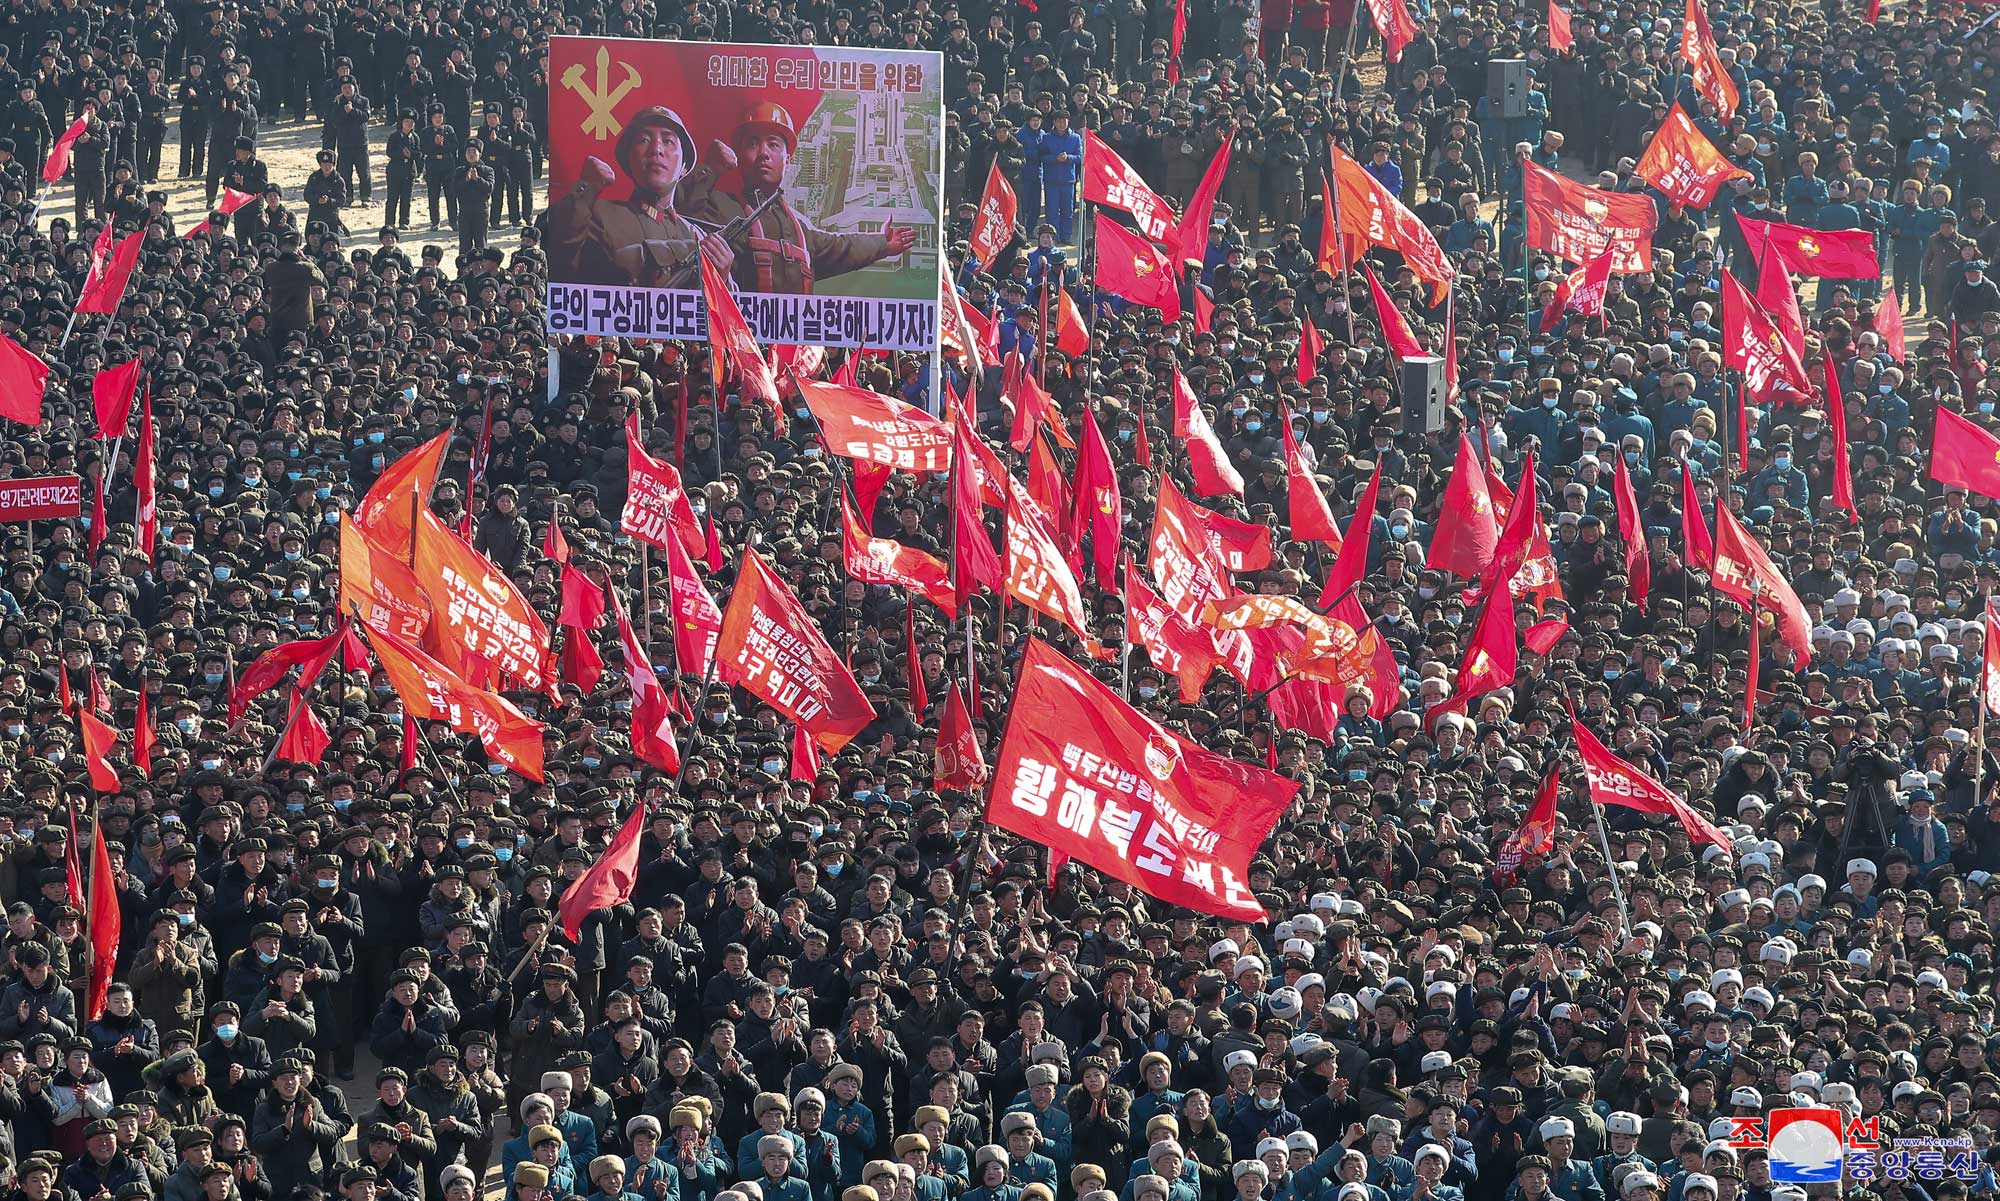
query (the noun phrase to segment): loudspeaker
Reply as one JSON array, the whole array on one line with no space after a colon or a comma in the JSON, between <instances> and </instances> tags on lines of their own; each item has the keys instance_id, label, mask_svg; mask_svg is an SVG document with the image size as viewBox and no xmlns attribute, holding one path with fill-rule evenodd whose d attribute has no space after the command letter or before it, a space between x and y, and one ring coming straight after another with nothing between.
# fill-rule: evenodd
<instances>
[{"instance_id":1,"label":"loudspeaker","mask_svg":"<svg viewBox=\"0 0 2000 1201\"><path fill-rule=\"evenodd\" d=\"M1490 112L1503 119L1521 118L1528 115L1527 96L1529 90L1528 69L1525 59L1490 59L1488 66L1488 99Z\"/></svg>"},{"instance_id":2,"label":"loudspeaker","mask_svg":"<svg viewBox=\"0 0 2000 1201\"><path fill-rule=\"evenodd\" d=\"M1405 434L1428 434L1443 430L1447 403L1445 361L1438 357L1425 356L1404 358L1400 362L1398 383L1401 412L1401 432Z\"/></svg>"}]
</instances>

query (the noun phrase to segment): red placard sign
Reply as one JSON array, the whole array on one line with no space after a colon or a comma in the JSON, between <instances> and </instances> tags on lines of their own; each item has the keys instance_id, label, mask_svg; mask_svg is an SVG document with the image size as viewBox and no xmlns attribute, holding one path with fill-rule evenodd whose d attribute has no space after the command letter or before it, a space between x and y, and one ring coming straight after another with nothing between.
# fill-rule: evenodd
<instances>
[{"instance_id":1,"label":"red placard sign","mask_svg":"<svg viewBox=\"0 0 2000 1201\"><path fill-rule=\"evenodd\" d=\"M79 516L81 512L80 476L71 474L23 478L0 481L0 522L28 521Z\"/></svg>"}]
</instances>

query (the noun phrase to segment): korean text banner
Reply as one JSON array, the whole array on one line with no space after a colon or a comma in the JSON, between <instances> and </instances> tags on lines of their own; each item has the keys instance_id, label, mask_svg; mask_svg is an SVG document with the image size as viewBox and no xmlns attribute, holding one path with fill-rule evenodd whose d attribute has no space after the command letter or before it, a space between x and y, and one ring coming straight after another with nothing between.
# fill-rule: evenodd
<instances>
[{"instance_id":1,"label":"korean text banner","mask_svg":"<svg viewBox=\"0 0 2000 1201\"><path fill-rule=\"evenodd\" d=\"M759 343L922 350L936 345L942 202L942 58L937 52L685 42L567 36L550 39L548 330L552 332L686 340L707 336L699 270L703 254L721 266Z\"/></svg>"}]
</instances>

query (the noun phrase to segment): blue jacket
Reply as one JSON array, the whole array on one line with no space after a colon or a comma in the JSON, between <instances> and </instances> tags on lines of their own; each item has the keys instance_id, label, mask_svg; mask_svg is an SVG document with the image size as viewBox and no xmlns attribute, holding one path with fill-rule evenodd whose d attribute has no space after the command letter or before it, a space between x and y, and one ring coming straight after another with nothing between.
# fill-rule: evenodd
<instances>
[{"instance_id":1,"label":"blue jacket","mask_svg":"<svg viewBox=\"0 0 2000 1201\"><path fill-rule=\"evenodd\" d=\"M1045 184L1056 186L1069 186L1075 184L1083 153L1083 142L1080 134L1074 130L1064 133L1046 129L1040 139L1037 154L1041 164L1041 173Z\"/></svg>"}]
</instances>

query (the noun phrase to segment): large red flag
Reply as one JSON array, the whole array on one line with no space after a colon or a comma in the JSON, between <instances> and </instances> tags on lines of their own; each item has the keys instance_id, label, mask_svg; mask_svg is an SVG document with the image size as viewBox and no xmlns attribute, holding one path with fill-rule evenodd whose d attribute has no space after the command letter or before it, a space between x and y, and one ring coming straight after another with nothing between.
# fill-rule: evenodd
<instances>
[{"instance_id":1,"label":"large red flag","mask_svg":"<svg viewBox=\"0 0 2000 1201\"><path fill-rule=\"evenodd\" d=\"M1179 320L1181 313L1178 276L1167 257L1100 211L1096 218L1097 273L1096 280L1098 287L1132 302L1161 309L1165 319L1170 324Z\"/></svg>"},{"instance_id":2,"label":"large red flag","mask_svg":"<svg viewBox=\"0 0 2000 1201\"><path fill-rule=\"evenodd\" d=\"M73 145L84 134L91 114L79 115L54 142L42 169L41 176L45 184L53 184L62 178L69 168Z\"/></svg>"},{"instance_id":3,"label":"large red flag","mask_svg":"<svg viewBox=\"0 0 2000 1201\"><path fill-rule=\"evenodd\" d=\"M1000 169L997 160L990 167L978 211L973 224L969 240L969 252L983 270L990 270L1000 254L1013 242L1018 214L1018 200L1011 186Z\"/></svg>"},{"instance_id":4,"label":"large red flag","mask_svg":"<svg viewBox=\"0 0 2000 1201\"><path fill-rule=\"evenodd\" d=\"M25 425L35 426L41 424L43 402L49 370L48 364L6 335L0 333L0 416Z\"/></svg>"},{"instance_id":5,"label":"large red flag","mask_svg":"<svg viewBox=\"0 0 2000 1201\"><path fill-rule=\"evenodd\" d=\"M770 407L779 424L779 432L783 433L783 420L775 378L769 364L757 344L723 276L707 257L701 258L701 281L708 318L712 380L720 396L728 367L735 369L743 403L760 402Z\"/></svg>"},{"instance_id":6,"label":"large red flag","mask_svg":"<svg viewBox=\"0 0 2000 1201\"><path fill-rule=\"evenodd\" d=\"M1376 311L1385 344L1392 355L1398 359L1424 357L1426 352L1409 327L1403 314L1384 288L1368 263L1363 259L1361 266L1368 283L1372 302Z\"/></svg>"},{"instance_id":7,"label":"large red flag","mask_svg":"<svg viewBox=\"0 0 2000 1201\"><path fill-rule=\"evenodd\" d=\"M1888 297L1878 304L1872 325L1878 336L1885 351L1896 363L1901 364L1907 361L1908 353L1906 346L1900 297L1898 293L1891 291Z\"/></svg>"},{"instance_id":8,"label":"large red flag","mask_svg":"<svg viewBox=\"0 0 2000 1201\"><path fill-rule=\"evenodd\" d=\"M1372 534L1381 480L1381 465L1379 460L1349 520L1345 537L1340 544L1338 556L1329 571L1326 583L1318 602L1320 609L1328 609L1353 588L1364 575L1371 550Z\"/></svg>"},{"instance_id":9,"label":"large red flag","mask_svg":"<svg viewBox=\"0 0 2000 1201\"><path fill-rule=\"evenodd\" d=\"M300 666L299 683L307 689L342 647L347 631L344 620L341 627L322 638L290 641L270 648L259 655L239 677L229 694L226 709L227 720L233 725L247 709L250 702L277 684L291 668Z\"/></svg>"},{"instance_id":10,"label":"large red flag","mask_svg":"<svg viewBox=\"0 0 2000 1201\"><path fill-rule=\"evenodd\" d=\"M869 534L843 496L841 502L843 563L850 576L866 582L899 586L915 595L922 595L955 619L959 606L945 563L920 549Z\"/></svg>"},{"instance_id":11,"label":"large red flag","mask_svg":"<svg viewBox=\"0 0 2000 1201\"><path fill-rule=\"evenodd\" d=\"M976 447L978 437L968 427L967 419L962 415L954 424L955 460L951 475L953 522L953 570L955 595L963 601L976 587L998 592L1004 582L1004 572L990 536L984 524L980 482L982 471Z\"/></svg>"},{"instance_id":12,"label":"large red flag","mask_svg":"<svg viewBox=\"0 0 2000 1201\"><path fill-rule=\"evenodd\" d=\"M789 588L752 548L745 547L716 650L720 679L746 688L788 719L805 725L823 750L835 754L874 719L875 712L853 676Z\"/></svg>"},{"instance_id":13,"label":"large red flag","mask_svg":"<svg viewBox=\"0 0 2000 1201\"><path fill-rule=\"evenodd\" d=\"M366 631L377 661L409 712L420 718L446 720L454 730L478 736L488 756L536 782L543 778L543 726L501 696L475 686L419 648L386 631L371 628Z\"/></svg>"},{"instance_id":14,"label":"large red flag","mask_svg":"<svg viewBox=\"0 0 2000 1201\"><path fill-rule=\"evenodd\" d=\"M1239 496L1243 494L1244 481L1228 456L1185 376L1176 370L1174 374L1174 434L1183 440L1197 495L1206 497L1226 494Z\"/></svg>"},{"instance_id":15,"label":"large red flag","mask_svg":"<svg viewBox=\"0 0 2000 1201\"><path fill-rule=\"evenodd\" d=\"M1387 63L1397 63L1403 51L1418 35L1418 27L1404 0L1367 0L1367 4L1377 30L1381 33L1385 43L1385 54Z\"/></svg>"},{"instance_id":16,"label":"large red flag","mask_svg":"<svg viewBox=\"0 0 2000 1201\"><path fill-rule=\"evenodd\" d=\"M1224 137L1212 158L1185 209L1177 231L1178 251L1177 262L1199 266L1205 262L1207 245L1215 204L1228 169L1233 141Z\"/></svg>"},{"instance_id":17,"label":"large red flag","mask_svg":"<svg viewBox=\"0 0 2000 1201\"><path fill-rule=\"evenodd\" d=\"M1870 230L1818 230L1803 226L1746 217L1739 213L1736 217L1754 259L1760 262L1767 252L1775 253L1787 269L1797 274L1822 278L1875 279L1881 275L1873 234Z\"/></svg>"},{"instance_id":18,"label":"large red flag","mask_svg":"<svg viewBox=\"0 0 2000 1201\"><path fill-rule=\"evenodd\" d=\"M1292 429L1289 412L1281 410L1280 415L1286 465L1288 510L1292 536L1295 540L1324 542L1337 552L1342 545L1340 532L1327 501L1316 480L1306 466L1301 448Z\"/></svg>"},{"instance_id":19,"label":"large red flag","mask_svg":"<svg viewBox=\"0 0 2000 1201\"><path fill-rule=\"evenodd\" d=\"M1811 400L1812 386L1799 356L1773 318L1737 280L1733 272L1724 272L1722 280L1723 344L1724 366L1743 373L1745 395L1759 403L1773 400L1804 405Z\"/></svg>"},{"instance_id":20,"label":"large red flag","mask_svg":"<svg viewBox=\"0 0 2000 1201\"><path fill-rule=\"evenodd\" d=\"M1443 497L1441 512L1427 554L1425 568L1444 570L1468 579L1481 579L1494 557L1498 542L1493 503L1487 484L1487 475L1468 436L1462 433L1452 474Z\"/></svg>"},{"instance_id":21,"label":"large red flag","mask_svg":"<svg viewBox=\"0 0 2000 1201\"><path fill-rule=\"evenodd\" d=\"M1297 782L1206 749L1160 726L1039 639L1029 640L1010 720L1000 747L986 814L989 821L1112 876L1166 903L1253 922L1265 920L1264 909L1248 886L1249 861L1300 788ZM1142 790L1151 793L1151 804L1136 800Z\"/></svg>"},{"instance_id":22,"label":"large red flag","mask_svg":"<svg viewBox=\"0 0 2000 1201\"><path fill-rule=\"evenodd\" d=\"M1783 266L1778 256L1768 254L1761 263L1755 297L1794 354L1803 357L1805 325L1796 290L1789 272Z\"/></svg>"},{"instance_id":23,"label":"large red flag","mask_svg":"<svg viewBox=\"0 0 2000 1201\"><path fill-rule=\"evenodd\" d=\"M1213 670L1224 659L1216 647L1215 631L1203 629L1179 614L1145 582L1130 559L1124 563L1125 577L1126 634L1128 642L1145 650L1152 666L1177 678L1182 701L1190 704L1198 701Z\"/></svg>"},{"instance_id":24,"label":"large red flag","mask_svg":"<svg viewBox=\"0 0 2000 1201\"><path fill-rule=\"evenodd\" d=\"M1652 241L1659 215L1653 199L1637 193L1615 193L1570 180L1528 160L1522 164L1527 200L1527 235L1529 245L1577 263L1589 262L1610 247L1614 252L1613 269L1622 275L1652 271Z\"/></svg>"},{"instance_id":25,"label":"large red flag","mask_svg":"<svg viewBox=\"0 0 2000 1201\"><path fill-rule=\"evenodd\" d=\"M1454 694L1432 710L1427 722L1446 712L1463 712L1474 700L1488 692L1513 685L1518 666L1518 649L1511 576L1490 590L1458 670Z\"/></svg>"},{"instance_id":26,"label":"large red flag","mask_svg":"<svg viewBox=\"0 0 2000 1201\"><path fill-rule=\"evenodd\" d=\"M1734 116L1739 100L1738 90L1721 60L1709 20L1702 0L1686 0L1682 36L1682 56L1689 65L1689 79L1697 93L1718 111L1718 120L1726 123Z\"/></svg>"},{"instance_id":27,"label":"large red flag","mask_svg":"<svg viewBox=\"0 0 2000 1201\"><path fill-rule=\"evenodd\" d=\"M1443 301L1455 272L1430 228L1390 190L1337 146L1330 146L1334 182L1338 190L1338 215L1341 232L1349 244L1342 251L1351 262L1370 245L1396 250L1415 273L1430 285L1433 304Z\"/></svg>"},{"instance_id":28,"label":"large red flag","mask_svg":"<svg viewBox=\"0 0 2000 1201\"><path fill-rule=\"evenodd\" d=\"M579 938L583 923L593 912L612 909L629 901L636 883L641 837L645 831L648 818L646 805L642 802L635 804L604 851L591 866L571 883L558 901L557 916L564 933L573 941Z\"/></svg>"},{"instance_id":29,"label":"large red flag","mask_svg":"<svg viewBox=\"0 0 2000 1201\"><path fill-rule=\"evenodd\" d=\"M404 562L375 544L349 516L341 522L338 602L342 614L357 614L360 620L371 627L387 629L412 642L421 639L431 620L431 611L413 571Z\"/></svg>"},{"instance_id":30,"label":"large red flag","mask_svg":"<svg viewBox=\"0 0 2000 1201\"><path fill-rule=\"evenodd\" d=\"M955 684L950 690L944 714L940 721L934 754L934 786L939 789L952 789L970 792L983 783L989 773L973 727L962 689Z\"/></svg>"},{"instance_id":31,"label":"large red flag","mask_svg":"<svg viewBox=\"0 0 2000 1201\"><path fill-rule=\"evenodd\" d=\"M573 565L565 564L561 577L561 603L558 625L585 631L595 631L601 624L606 608L603 587Z\"/></svg>"},{"instance_id":32,"label":"large red flag","mask_svg":"<svg viewBox=\"0 0 2000 1201\"><path fill-rule=\"evenodd\" d=\"M678 772L681 761L670 716L670 701L614 587L611 591L611 610L617 623L629 691L631 695L631 747L635 755L665 772Z\"/></svg>"},{"instance_id":33,"label":"large red flag","mask_svg":"<svg viewBox=\"0 0 2000 1201\"><path fill-rule=\"evenodd\" d=\"M427 509L418 514L413 570L420 588L431 601L435 620L430 632L435 636L449 634L449 644L477 650L479 656L532 691L546 691L551 684L547 676L550 642L546 627L528 599L505 573Z\"/></svg>"},{"instance_id":34,"label":"large red flag","mask_svg":"<svg viewBox=\"0 0 2000 1201\"><path fill-rule=\"evenodd\" d=\"M1620 537L1624 544L1624 558L1631 593L1641 613L1645 612L1650 583L1650 560L1646 535L1635 490L1624 453L1617 454L1614 470L1614 497Z\"/></svg>"},{"instance_id":35,"label":"large red flag","mask_svg":"<svg viewBox=\"0 0 2000 1201\"><path fill-rule=\"evenodd\" d=\"M1714 564L1714 543L1695 490L1694 477L1690 464L1683 460L1681 464L1681 489L1683 554L1687 567L1712 571Z\"/></svg>"},{"instance_id":36,"label":"large red flag","mask_svg":"<svg viewBox=\"0 0 2000 1201\"><path fill-rule=\"evenodd\" d=\"M1929 476L1948 487L1962 488L1986 497L2000 497L2000 439L1951 410L1941 408L1937 410Z\"/></svg>"},{"instance_id":37,"label":"large red flag","mask_svg":"<svg viewBox=\"0 0 2000 1201\"><path fill-rule=\"evenodd\" d=\"M928 472L943 471L950 463L952 428L937 418L905 402L869 390L794 377L801 396L819 424L821 436L830 454L850 459L878 463L906 471Z\"/></svg>"},{"instance_id":38,"label":"large red flag","mask_svg":"<svg viewBox=\"0 0 2000 1201\"><path fill-rule=\"evenodd\" d=\"M1502 887L1510 887L1515 883L1522 863L1532 856L1543 855L1553 849L1557 817L1557 804L1561 788L1562 773L1560 759L1552 759L1528 813L1496 854L1493 872L1495 881Z\"/></svg>"},{"instance_id":39,"label":"large red flag","mask_svg":"<svg viewBox=\"0 0 2000 1201\"><path fill-rule=\"evenodd\" d=\"M141 363L136 358L128 362L98 371L92 379L92 394L96 428L92 438L105 439L120 436L125 432L138 385Z\"/></svg>"},{"instance_id":40,"label":"large red flag","mask_svg":"<svg viewBox=\"0 0 2000 1201\"><path fill-rule=\"evenodd\" d=\"M1727 835L1689 805L1678 795L1612 753L1571 712L1573 736L1588 779L1592 802L1598 806L1615 805L1648 813L1673 815L1683 825L1692 839L1713 844L1727 850L1733 845Z\"/></svg>"},{"instance_id":41,"label":"large red flag","mask_svg":"<svg viewBox=\"0 0 2000 1201\"><path fill-rule=\"evenodd\" d=\"M722 612L696 570L693 559L676 539L666 547L668 566L669 602L674 630L674 650L677 670L689 674L705 674L714 655L723 622Z\"/></svg>"},{"instance_id":42,"label":"large red flag","mask_svg":"<svg viewBox=\"0 0 2000 1201\"><path fill-rule=\"evenodd\" d=\"M1011 492L1007 515L1007 572L1005 582L1007 593L1031 609L1064 623L1095 650L1096 646L1076 578L1054 532L1050 530L1039 507L1017 490Z\"/></svg>"},{"instance_id":43,"label":"large red flag","mask_svg":"<svg viewBox=\"0 0 2000 1201\"><path fill-rule=\"evenodd\" d=\"M1751 599L1753 580L1758 588L1758 604L1772 612L1777 620L1782 643L1792 651L1795 670L1803 671L1810 657L1810 624L1802 602L1761 545L1745 531L1727 505L1717 505L1716 518L1714 584L1718 590L1748 605Z\"/></svg>"},{"instance_id":44,"label":"large red flag","mask_svg":"<svg viewBox=\"0 0 2000 1201\"><path fill-rule=\"evenodd\" d=\"M74 307L77 313L109 314L117 310L134 271L146 236L144 229L119 239L103 273L88 283L80 292Z\"/></svg>"},{"instance_id":45,"label":"large red flag","mask_svg":"<svg viewBox=\"0 0 2000 1201\"><path fill-rule=\"evenodd\" d=\"M1989 597L1981 616L1983 639L1981 683L1986 713L2000 712L2000 608L1996 608L2000 598Z\"/></svg>"},{"instance_id":46,"label":"large red flag","mask_svg":"<svg viewBox=\"0 0 2000 1201\"><path fill-rule=\"evenodd\" d=\"M1077 463L1074 491L1076 507L1073 534L1079 542L1086 532L1091 536L1093 577L1100 589L1111 590L1117 583L1116 569L1123 526L1123 508L1116 468L1095 416L1086 412L1083 422L1083 439Z\"/></svg>"},{"instance_id":47,"label":"large red flag","mask_svg":"<svg viewBox=\"0 0 2000 1201\"><path fill-rule=\"evenodd\" d=\"M1149 539L1149 568L1156 586L1167 605L1187 621L1196 623L1208 602L1226 600L1233 594L1226 565L1201 516L1201 510L1186 499L1170 480L1161 480L1155 507L1155 520ZM1210 640L1233 674L1245 681L1253 665L1254 649L1241 630L1217 634Z\"/></svg>"},{"instance_id":48,"label":"large red flag","mask_svg":"<svg viewBox=\"0 0 2000 1201\"><path fill-rule=\"evenodd\" d=\"M1558 5L1555 0L1549 0L1548 9L1548 33L1547 42L1550 52L1561 53L1569 51L1574 44L1570 15Z\"/></svg>"},{"instance_id":49,"label":"large red flag","mask_svg":"<svg viewBox=\"0 0 2000 1201\"><path fill-rule=\"evenodd\" d=\"M1858 523L1859 517L1853 487L1847 429L1847 413L1839 382L1838 369L1830 348L1823 348L1823 367L1829 434L1833 449L1832 469L1833 475L1829 498L1834 509L1845 514L1849 524Z\"/></svg>"},{"instance_id":50,"label":"large red flag","mask_svg":"<svg viewBox=\"0 0 2000 1201\"><path fill-rule=\"evenodd\" d=\"M1152 191L1141 176L1091 130L1086 130L1082 182L1082 199L1125 212L1133 217L1140 232L1150 241L1165 244L1178 222L1178 218L1169 203Z\"/></svg>"},{"instance_id":51,"label":"large red flag","mask_svg":"<svg viewBox=\"0 0 2000 1201\"><path fill-rule=\"evenodd\" d=\"M353 520L378 546L400 553L407 559L413 555L415 512L426 504L443 457L452 440L454 430L448 429L390 464L376 479L354 511Z\"/></svg>"},{"instance_id":52,"label":"large red flag","mask_svg":"<svg viewBox=\"0 0 2000 1201\"><path fill-rule=\"evenodd\" d=\"M205 216L202 221L188 230L182 237L192 238L212 228L212 215L218 212L225 217L254 202L260 197L255 193L239 191L225 185L216 204L210 207L211 216Z\"/></svg>"},{"instance_id":53,"label":"large red flag","mask_svg":"<svg viewBox=\"0 0 2000 1201\"><path fill-rule=\"evenodd\" d=\"M108 841L101 822L93 827L92 849L87 923L92 951L91 974L85 1016L94 1021L102 1015L109 987L116 972L122 927L122 917L118 892L119 875L110 858Z\"/></svg>"},{"instance_id":54,"label":"large red flag","mask_svg":"<svg viewBox=\"0 0 2000 1201\"><path fill-rule=\"evenodd\" d=\"M1692 209L1704 209L1713 202L1724 184L1736 177L1750 177L1750 172L1731 163L1676 102L1643 152L1634 173L1670 199Z\"/></svg>"},{"instance_id":55,"label":"large red flag","mask_svg":"<svg viewBox=\"0 0 2000 1201\"><path fill-rule=\"evenodd\" d=\"M1605 251L1565 275L1540 316L1539 327L1542 332L1549 332L1567 314L1573 313L1585 319L1601 316L1614 254L1608 246Z\"/></svg>"},{"instance_id":56,"label":"large red flag","mask_svg":"<svg viewBox=\"0 0 2000 1201\"><path fill-rule=\"evenodd\" d=\"M1545 532L1539 508L1534 455L1531 451L1524 454L1520 489L1517 495L1505 501L1506 517L1498 532L1492 557L1481 576L1475 592L1481 596L1494 592L1503 581L1512 582L1534 550L1537 531ZM1486 472L1489 501L1498 487L1504 488L1495 473Z\"/></svg>"},{"instance_id":57,"label":"large red flag","mask_svg":"<svg viewBox=\"0 0 2000 1201\"><path fill-rule=\"evenodd\" d=\"M1190 512L1205 532L1213 552L1230 573L1259 571L1268 567L1272 560L1272 530L1264 522L1239 520L1215 510L1191 505Z\"/></svg>"},{"instance_id":58,"label":"large red flag","mask_svg":"<svg viewBox=\"0 0 2000 1201\"><path fill-rule=\"evenodd\" d=\"M1056 348L1071 357L1078 357L1088 352L1091 344L1091 333L1080 310L1068 289L1057 289Z\"/></svg>"},{"instance_id":59,"label":"large red flag","mask_svg":"<svg viewBox=\"0 0 2000 1201\"><path fill-rule=\"evenodd\" d=\"M671 462L651 456L642 445L638 416L635 412L627 417L628 490L620 516L620 531L656 547L664 548L670 535L677 535L689 555L702 553L706 537L688 496L680 473Z\"/></svg>"}]
</instances>

